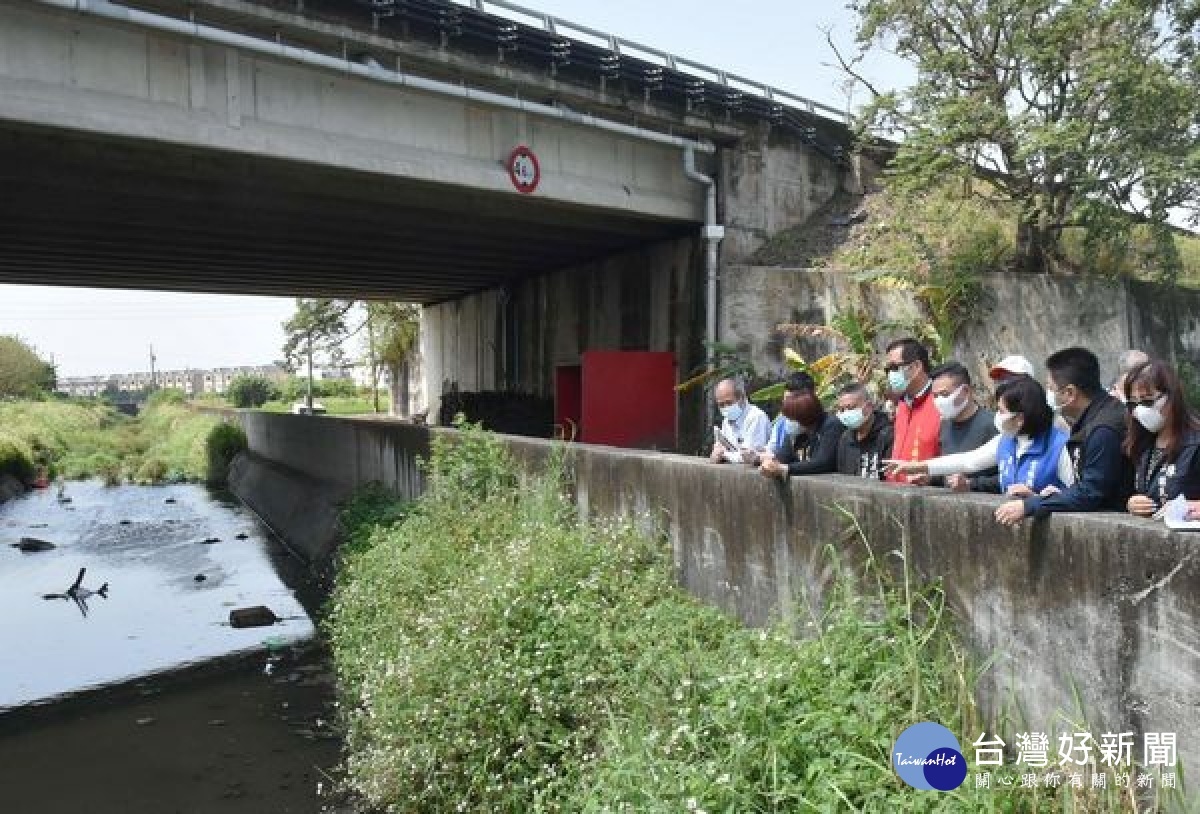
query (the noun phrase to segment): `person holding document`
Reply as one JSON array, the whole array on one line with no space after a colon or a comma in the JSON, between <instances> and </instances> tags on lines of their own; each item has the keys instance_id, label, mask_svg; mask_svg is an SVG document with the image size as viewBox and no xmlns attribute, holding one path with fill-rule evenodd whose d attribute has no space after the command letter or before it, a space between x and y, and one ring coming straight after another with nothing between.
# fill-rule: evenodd
<instances>
[{"instance_id":1,"label":"person holding document","mask_svg":"<svg viewBox=\"0 0 1200 814\"><path fill-rule=\"evenodd\" d=\"M726 378L720 381L714 390L714 398L723 418L721 425L714 428L714 443L709 458L714 463L757 463L760 455L767 445L771 423L765 412L748 401L743 383L738 380Z\"/></svg>"},{"instance_id":2,"label":"person holding document","mask_svg":"<svg viewBox=\"0 0 1200 814\"><path fill-rule=\"evenodd\" d=\"M1134 493L1127 502L1126 508L1131 514L1147 517L1156 515L1168 502L1181 495L1187 500L1200 499L1200 421L1189 411L1178 376L1163 362L1152 359L1130 370L1122 383L1121 397L1129 414L1129 427L1123 449L1135 468Z\"/></svg>"}]
</instances>

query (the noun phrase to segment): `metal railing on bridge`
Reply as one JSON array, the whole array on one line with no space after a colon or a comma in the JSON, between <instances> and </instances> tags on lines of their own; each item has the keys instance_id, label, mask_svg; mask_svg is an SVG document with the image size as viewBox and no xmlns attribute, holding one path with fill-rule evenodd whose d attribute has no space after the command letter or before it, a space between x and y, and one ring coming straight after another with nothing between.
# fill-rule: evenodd
<instances>
[{"instance_id":1,"label":"metal railing on bridge","mask_svg":"<svg viewBox=\"0 0 1200 814\"><path fill-rule=\"evenodd\" d=\"M804 140L837 160L845 155L841 146L820 143L814 117L846 127L851 121L850 113L762 82L757 81L624 38L504 0L341 0L337 5L353 5L370 11L374 28L399 24L407 35L420 28L439 37L443 47L458 41L465 47L494 48L499 60L528 56L547 66L551 74L598 81L602 88L621 80L639 86L648 102L657 93L680 99L687 112L720 112L728 116L743 115L764 120L798 133ZM300 0L307 6L326 5L322 0Z\"/></svg>"}]
</instances>

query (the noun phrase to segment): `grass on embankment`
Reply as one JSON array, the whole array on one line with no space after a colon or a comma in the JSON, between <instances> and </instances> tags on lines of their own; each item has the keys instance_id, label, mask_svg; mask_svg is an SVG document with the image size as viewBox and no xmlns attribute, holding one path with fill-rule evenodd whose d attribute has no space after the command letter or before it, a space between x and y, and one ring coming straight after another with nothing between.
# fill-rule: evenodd
<instances>
[{"instance_id":1,"label":"grass on embankment","mask_svg":"<svg viewBox=\"0 0 1200 814\"><path fill-rule=\"evenodd\" d=\"M918 792L903 785L890 769L889 751L896 736L912 722L936 720L958 734L968 756L980 729L972 699L973 672L953 634L940 588L896 589L873 571L861 583L879 590L865 598L854 592L846 572L830 590L826 611L797 625L811 637L799 642L782 631L752 631L684 594L673 583L666 542L623 525L579 524L564 495L557 465L534 481L519 483L513 463L497 440L473 428L457 438L434 437L428 494L404 508L376 493L359 498L343 516L350 537L326 624L334 654L347 733L349 786L379 810L411 812L868 812L1015 812L1124 811L1117 792L1060 789L975 789L973 778L953 793Z\"/></svg>"},{"instance_id":2,"label":"grass on embankment","mask_svg":"<svg viewBox=\"0 0 1200 814\"><path fill-rule=\"evenodd\" d=\"M152 404L136 420L123 415L107 405L57 401L0 402L0 458L6 449L16 449L32 469L44 468L49 475L69 478L101 477L113 483L125 480L147 483L168 480L197 480L205 477L207 464L205 441L218 419L191 411L177 404Z\"/></svg>"}]
</instances>

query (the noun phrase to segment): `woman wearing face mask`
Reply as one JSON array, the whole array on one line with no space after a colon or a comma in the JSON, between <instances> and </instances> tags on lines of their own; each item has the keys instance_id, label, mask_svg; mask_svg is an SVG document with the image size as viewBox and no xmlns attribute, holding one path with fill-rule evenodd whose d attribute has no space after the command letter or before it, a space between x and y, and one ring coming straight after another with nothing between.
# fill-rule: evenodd
<instances>
[{"instance_id":1,"label":"woman wearing face mask","mask_svg":"<svg viewBox=\"0 0 1200 814\"><path fill-rule=\"evenodd\" d=\"M1018 377L1002 384L997 392L998 408L994 421L1000 435L995 441L968 452L934 458L923 462L888 460L889 469L901 473L943 475L958 473L969 474L998 466L1001 493L1013 498L1052 494L1074 484L1075 474L1067 446L1068 434L1054 426L1053 413L1047 404L1045 391L1037 381L1029 377Z\"/></svg>"},{"instance_id":2,"label":"woman wearing face mask","mask_svg":"<svg viewBox=\"0 0 1200 814\"><path fill-rule=\"evenodd\" d=\"M785 478L790 475L801 475L831 473L836 470L838 442L842 432L842 424L836 417L826 412L816 394L814 381L808 374L798 373L789 377L781 410L781 417L760 467L762 474L769 477Z\"/></svg>"},{"instance_id":3,"label":"woman wearing face mask","mask_svg":"<svg viewBox=\"0 0 1200 814\"><path fill-rule=\"evenodd\" d=\"M1135 467L1134 495L1127 502L1127 511L1138 516L1151 516L1165 503L1182 494L1189 500L1200 499L1200 426L1186 405L1178 377L1165 363L1152 359L1130 370L1124 382L1122 395L1129 413L1129 421L1124 450Z\"/></svg>"}]
</instances>

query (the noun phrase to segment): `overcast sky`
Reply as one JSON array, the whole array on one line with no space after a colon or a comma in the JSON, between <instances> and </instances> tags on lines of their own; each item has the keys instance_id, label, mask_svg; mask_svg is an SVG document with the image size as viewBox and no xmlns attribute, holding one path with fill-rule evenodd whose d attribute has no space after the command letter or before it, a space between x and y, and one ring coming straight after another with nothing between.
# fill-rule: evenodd
<instances>
[{"instance_id":1,"label":"overcast sky","mask_svg":"<svg viewBox=\"0 0 1200 814\"><path fill-rule=\"evenodd\" d=\"M62 376L148 370L151 344L160 370L205 367L266 364L279 358L283 337L280 325L291 314L293 302L286 299L0 285L0 334L16 334L33 343L47 358L52 356ZM834 61L822 30L831 27L836 40L851 50L854 29L853 16L836 3L789 0L759 0L753 4L713 0L606 0L524 0L523 5L785 89L841 109L848 103L839 72L825 64ZM863 67L865 73L885 86L908 80L912 72L894 60L877 59Z\"/></svg>"}]
</instances>

